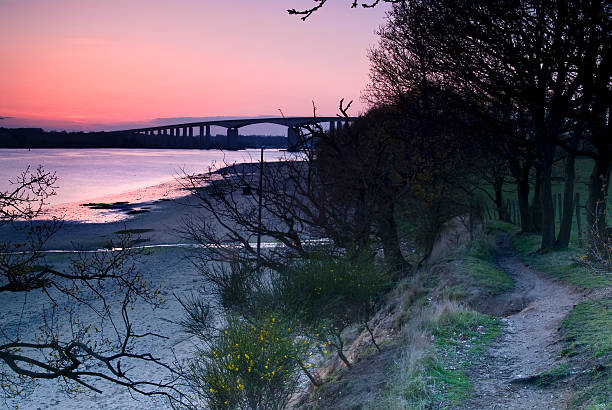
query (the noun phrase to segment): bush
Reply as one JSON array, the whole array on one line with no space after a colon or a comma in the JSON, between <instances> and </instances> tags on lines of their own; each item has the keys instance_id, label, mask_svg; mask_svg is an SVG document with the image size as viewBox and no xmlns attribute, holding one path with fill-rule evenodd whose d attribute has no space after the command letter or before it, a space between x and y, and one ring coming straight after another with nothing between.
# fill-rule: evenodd
<instances>
[{"instance_id":1,"label":"bush","mask_svg":"<svg viewBox=\"0 0 612 410\"><path fill-rule=\"evenodd\" d=\"M323 347L329 344L335 347L341 359L349 366L350 365L342 353L343 343L340 334L347 325L359 321L366 322L373 311L376 303L384 291L388 289L390 282L384 268L368 256L332 258L324 254L315 254L310 258L291 267L276 284L276 292L283 301L285 313L291 312L300 321L302 336Z\"/></svg>"},{"instance_id":2,"label":"bush","mask_svg":"<svg viewBox=\"0 0 612 410\"><path fill-rule=\"evenodd\" d=\"M290 323L277 314L266 314L250 323L236 317L230 318L226 327L215 340L211 342L207 349L200 351L190 368L190 379L212 409L250 408L255 409L281 409L286 405L291 394L297 391L300 365L308 353L309 345L299 342Z\"/></svg>"},{"instance_id":3,"label":"bush","mask_svg":"<svg viewBox=\"0 0 612 410\"><path fill-rule=\"evenodd\" d=\"M343 353L342 330L348 325L357 321L367 322L380 296L388 287L389 281L384 269L371 258L342 256L335 258L323 253L316 253L306 260L296 263L280 273L267 271L258 278L254 271L247 266L234 264L224 269L215 271L214 291L227 318L226 325L219 331L210 323L217 320L210 307L204 302L196 299L181 301L189 316L181 322L186 330L200 339L205 347L198 352L189 369L189 379L195 393L213 409L246 408L283 408L297 388L302 371L315 386L319 384L312 372L312 356L316 353L325 356L334 348L345 363L351 366Z\"/></svg>"}]
</instances>

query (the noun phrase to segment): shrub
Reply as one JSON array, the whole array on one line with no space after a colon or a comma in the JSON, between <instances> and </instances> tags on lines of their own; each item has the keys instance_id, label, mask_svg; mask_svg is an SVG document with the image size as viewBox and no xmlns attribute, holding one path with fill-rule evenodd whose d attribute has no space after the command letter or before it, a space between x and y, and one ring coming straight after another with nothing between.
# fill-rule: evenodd
<instances>
[{"instance_id":1,"label":"shrub","mask_svg":"<svg viewBox=\"0 0 612 410\"><path fill-rule=\"evenodd\" d=\"M350 367L349 363L342 353L343 343L341 332L347 325L359 321L366 323L376 303L384 291L388 289L390 281L387 274L381 266L368 256L332 258L323 254L315 254L308 259L291 267L276 284L278 294L283 301L285 312L292 312L300 322L302 335L324 349L329 344L335 347L341 359Z\"/></svg>"},{"instance_id":2,"label":"shrub","mask_svg":"<svg viewBox=\"0 0 612 410\"><path fill-rule=\"evenodd\" d=\"M210 344L207 349L200 351L190 367L190 380L212 409L249 408L256 409L281 409L286 405L291 394L295 392L298 386L300 365L307 354L309 346L300 342L295 336L295 331L290 323L277 314L270 313L260 317L250 323L236 317L231 317L223 331Z\"/></svg>"}]
</instances>

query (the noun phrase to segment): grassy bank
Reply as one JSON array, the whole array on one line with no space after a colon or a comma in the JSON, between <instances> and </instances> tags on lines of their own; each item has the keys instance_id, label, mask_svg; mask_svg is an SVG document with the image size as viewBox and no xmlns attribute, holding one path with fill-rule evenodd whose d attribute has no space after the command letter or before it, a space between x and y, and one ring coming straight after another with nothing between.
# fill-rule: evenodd
<instances>
[{"instance_id":1,"label":"grassy bank","mask_svg":"<svg viewBox=\"0 0 612 410\"><path fill-rule=\"evenodd\" d=\"M469 283L476 287L481 291L485 291L493 295L502 293L511 290L514 286L512 280L503 272L497 268L494 264L495 247L493 243L493 238L489 236L485 236L476 241L467 252L460 266L459 272L467 277Z\"/></svg>"},{"instance_id":2,"label":"grassy bank","mask_svg":"<svg viewBox=\"0 0 612 410\"><path fill-rule=\"evenodd\" d=\"M494 265L495 252L494 236L488 235L470 245L467 249L458 250L436 262L413 277L402 280L388 295L386 306L372 319L371 325L377 335L385 335L378 343L383 347L379 353L371 346L355 356L354 368L337 370L330 375L327 382L314 391L302 408L389 408L394 409L457 408L473 391L468 370L482 355L487 347L502 334L504 322L498 318L476 312L471 308L513 288L513 281ZM361 340L370 340L368 335Z\"/></svg>"},{"instance_id":3,"label":"grassy bank","mask_svg":"<svg viewBox=\"0 0 612 410\"><path fill-rule=\"evenodd\" d=\"M599 299L583 302L575 306L562 323L563 340L563 354L570 357L570 361L578 375L575 385L576 392L571 403L577 408L598 409L612 409L612 316L610 312L612 308L612 298L607 297Z\"/></svg>"},{"instance_id":4,"label":"grassy bank","mask_svg":"<svg viewBox=\"0 0 612 410\"><path fill-rule=\"evenodd\" d=\"M503 322L498 318L473 311L468 307L479 305L491 297L511 290L514 285L512 280L494 265L495 247L492 235L485 235L465 249L436 264L426 273L429 283L435 283L423 295L424 307L419 308L419 300L413 301L413 309L405 316L409 319L404 322L400 353L392 368L391 375L380 404L372 407L397 409L456 408L470 395L472 388L467 370L484 351L503 332Z\"/></svg>"},{"instance_id":5,"label":"grassy bank","mask_svg":"<svg viewBox=\"0 0 612 410\"><path fill-rule=\"evenodd\" d=\"M420 326L410 328L407 333L403 348L392 370L388 386L382 396L381 401L371 408L405 409L452 408L460 405L469 395L472 389L466 370L471 364L502 331L502 323L499 319L468 310L453 302L445 302L424 310L419 318Z\"/></svg>"}]
</instances>

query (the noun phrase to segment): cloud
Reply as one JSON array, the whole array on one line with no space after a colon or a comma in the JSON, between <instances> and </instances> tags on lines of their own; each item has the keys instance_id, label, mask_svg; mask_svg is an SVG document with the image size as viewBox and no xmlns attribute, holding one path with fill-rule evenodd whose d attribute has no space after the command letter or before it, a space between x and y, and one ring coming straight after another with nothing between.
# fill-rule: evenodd
<instances>
[{"instance_id":1,"label":"cloud","mask_svg":"<svg viewBox=\"0 0 612 410\"><path fill-rule=\"evenodd\" d=\"M14 117L4 116L0 116L0 120L6 119L10 119Z\"/></svg>"}]
</instances>

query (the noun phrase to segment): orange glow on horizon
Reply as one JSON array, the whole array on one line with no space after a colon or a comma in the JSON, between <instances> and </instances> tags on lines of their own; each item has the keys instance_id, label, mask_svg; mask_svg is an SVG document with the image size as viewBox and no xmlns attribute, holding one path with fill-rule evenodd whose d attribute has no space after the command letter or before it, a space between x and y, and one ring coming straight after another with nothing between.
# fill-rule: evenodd
<instances>
[{"instance_id":1,"label":"orange glow on horizon","mask_svg":"<svg viewBox=\"0 0 612 410\"><path fill-rule=\"evenodd\" d=\"M3 61L0 78L0 116L15 119L0 121L0 126L21 121L26 124L46 124L53 129L66 124L74 127L93 128L106 124L151 120L162 117L179 117L277 115L280 108L285 115L311 115L314 100L319 115L336 114L339 98L354 99L354 115L360 110L359 95L367 82L368 66L366 50L377 41L373 32L382 21L383 8L368 10L351 10L345 2L332 3L305 22L286 14L287 0L214 2L195 0L168 2L163 0L105 1L84 0L32 1L0 0L0 34L4 40L0 46ZM299 7L303 0L295 0L291 6Z\"/></svg>"}]
</instances>

